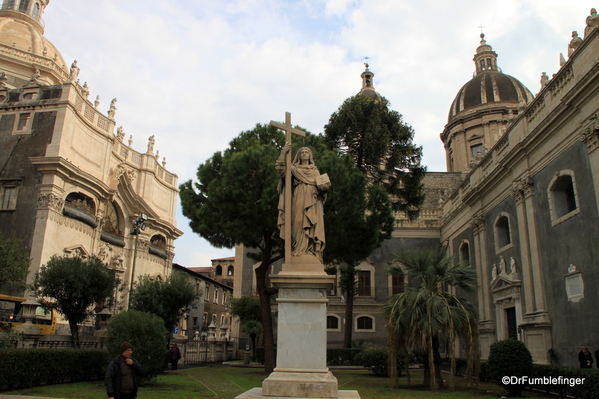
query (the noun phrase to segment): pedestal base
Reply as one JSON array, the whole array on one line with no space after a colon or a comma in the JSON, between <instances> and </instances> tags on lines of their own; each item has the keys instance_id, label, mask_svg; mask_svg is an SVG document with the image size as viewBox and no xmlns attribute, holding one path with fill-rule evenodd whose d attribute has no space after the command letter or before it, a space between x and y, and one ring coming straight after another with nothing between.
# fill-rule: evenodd
<instances>
[{"instance_id":1,"label":"pedestal base","mask_svg":"<svg viewBox=\"0 0 599 399\"><path fill-rule=\"evenodd\" d=\"M266 396L263 395L263 388L254 388L236 397L236 399L281 399L285 398L284 396L280 397ZM360 399L360 396L357 390L342 390L338 392L338 399Z\"/></svg>"},{"instance_id":2,"label":"pedestal base","mask_svg":"<svg viewBox=\"0 0 599 399\"><path fill-rule=\"evenodd\" d=\"M337 378L333 376L330 372L280 372L276 371L272 373L263 381L262 388L263 396L274 397L314 398L338 398L338 387Z\"/></svg>"}]
</instances>

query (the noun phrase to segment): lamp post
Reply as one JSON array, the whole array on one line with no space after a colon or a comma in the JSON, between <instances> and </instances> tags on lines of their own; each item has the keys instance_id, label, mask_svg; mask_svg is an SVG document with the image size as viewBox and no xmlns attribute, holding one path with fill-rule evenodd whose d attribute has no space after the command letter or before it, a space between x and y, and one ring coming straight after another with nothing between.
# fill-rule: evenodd
<instances>
[{"instance_id":1,"label":"lamp post","mask_svg":"<svg viewBox=\"0 0 599 399\"><path fill-rule=\"evenodd\" d=\"M138 238L140 231L144 231L146 227L145 223L148 219L148 215L141 213L132 223L134 227L130 231L130 235L135 235L134 249L132 266L130 278L130 285L128 303L128 309L131 304L131 297L133 286L135 269L136 261L137 248L138 244Z\"/></svg>"}]
</instances>

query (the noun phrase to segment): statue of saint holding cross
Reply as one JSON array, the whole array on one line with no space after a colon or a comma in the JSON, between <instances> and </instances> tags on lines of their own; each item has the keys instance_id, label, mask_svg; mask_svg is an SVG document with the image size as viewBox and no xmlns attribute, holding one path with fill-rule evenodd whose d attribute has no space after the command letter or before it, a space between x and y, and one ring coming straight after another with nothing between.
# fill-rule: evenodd
<instances>
[{"instance_id":1,"label":"statue of saint holding cross","mask_svg":"<svg viewBox=\"0 0 599 399\"><path fill-rule=\"evenodd\" d=\"M325 245L324 218L324 204L326 197L326 192L330 186L330 181L327 174L321 175L315 165L311 149L306 147L300 148L291 163L291 133L306 135L302 130L291 128L290 116L287 112L285 125L275 122L270 123L286 132L286 142L278 159L275 166L281 177L279 188L280 195L278 209L279 209L278 224L281 238L285 239L285 263L322 263L322 256ZM287 223L290 219L291 223Z\"/></svg>"}]
</instances>

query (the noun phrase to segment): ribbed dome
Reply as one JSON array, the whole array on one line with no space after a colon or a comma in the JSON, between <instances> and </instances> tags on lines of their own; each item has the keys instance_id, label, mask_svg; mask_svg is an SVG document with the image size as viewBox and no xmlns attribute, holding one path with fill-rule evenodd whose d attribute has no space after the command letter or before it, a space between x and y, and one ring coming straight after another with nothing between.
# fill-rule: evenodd
<instances>
[{"instance_id":1,"label":"ribbed dome","mask_svg":"<svg viewBox=\"0 0 599 399\"><path fill-rule=\"evenodd\" d=\"M51 84L62 83L61 78L55 67L66 72L67 65L59 50L48 40L43 35L43 23L41 16L49 0L41 0L25 2L21 1L9 2L4 1L0 10L0 51L3 57L11 58L21 66L12 70L2 71L23 79L28 80L34 71L30 65L39 66L42 71L42 80L47 80ZM27 64L30 68L24 68Z\"/></svg>"},{"instance_id":2,"label":"ribbed dome","mask_svg":"<svg viewBox=\"0 0 599 399\"><path fill-rule=\"evenodd\" d=\"M520 81L513 77L498 71L483 71L476 75L459 90L450 108L448 119L449 124L459 114L482 105L492 105L492 103L509 103L517 105L523 102L527 104L533 99L533 95Z\"/></svg>"},{"instance_id":3,"label":"ribbed dome","mask_svg":"<svg viewBox=\"0 0 599 399\"><path fill-rule=\"evenodd\" d=\"M473 110L482 106L486 107L490 105L517 106L521 104L528 104L534 97L532 93L518 80L510 75L503 74L497 66L497 54L493 51L491 46L487 44L484 38L484 34L481 34L481 43L473 60L475 62L476 70L476 75L459 90L450 108L448 118L448 123L451 123L455 117L470 110Z\"/></svg>"}]
</instances>

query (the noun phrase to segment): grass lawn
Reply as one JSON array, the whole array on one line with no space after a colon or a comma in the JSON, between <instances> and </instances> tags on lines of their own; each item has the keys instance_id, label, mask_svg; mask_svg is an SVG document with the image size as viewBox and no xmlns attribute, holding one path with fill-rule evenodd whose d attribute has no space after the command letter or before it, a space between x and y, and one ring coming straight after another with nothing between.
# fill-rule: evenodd
<instances>
[{"instance_id":1,"label":"grass lawn","mask_svg":"<svg viewBox=\"0 0 599 399\"><path fill-rule=\"evenodd\" d=\"M197 368L185 369L160 375L155 383L140 388L138 399L165 399L232 398L252 388L261 386L262 380L268 376L262 369L229 367L201 367ZM362 399L390 399L435 398L496 398L506 393L499 386L481 383L478 388L467 388L464 379L456 378L457 389L454 393L444 389L435 393L422 389L422 371L412 371L412 384L408 387L405 375L400 380L401 389L391 390L388 378L376 377L366 370L331 370L338 379L340 390L357 390ZM59 398L96 399L105 399L106 395L102 381L55 385L1 392L0 395L14 395ZM548 396L524 391L524 397L535 398L548 398Z\"/></svg>"}]
</instances>

